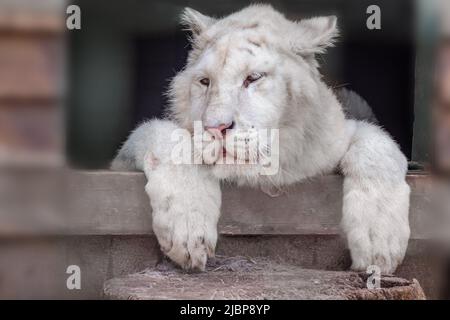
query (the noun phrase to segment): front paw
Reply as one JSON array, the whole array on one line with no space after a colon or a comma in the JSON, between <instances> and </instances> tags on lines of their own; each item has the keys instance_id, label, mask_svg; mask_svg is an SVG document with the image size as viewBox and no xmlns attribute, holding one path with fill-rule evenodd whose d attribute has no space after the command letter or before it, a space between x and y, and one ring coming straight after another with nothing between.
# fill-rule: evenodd
<instances>
[{"instance_id":1,"label":"front paw","mask_svg":"<svg viewBox=\"0 0 450 320\"><path fill-rule=\"evenodd\" d=\"M213 221L207 221L208 218L197 212L177 213L178 212L153 213L153 229L156 235L162 250L168 257L184 269L188 269L204 271L208 257L214 256L217 239L217 223Z\"/></svg>"},{"instance_id":2,"label":"front paw","mask_svg":"<svg viewBox=\"0 0 450 320\"><path fill-rule=\"evenodd\" d=\"M358 271L366 271L369 266L374 265L378 266L382 274L392 274L403 260L407 248L410 231L408 224L393 222L391 224L379 225L368 225L366 222L359 225L347 226L346 230L347 238L352 260L352 269Z\"/></svg>"}]
</instances>

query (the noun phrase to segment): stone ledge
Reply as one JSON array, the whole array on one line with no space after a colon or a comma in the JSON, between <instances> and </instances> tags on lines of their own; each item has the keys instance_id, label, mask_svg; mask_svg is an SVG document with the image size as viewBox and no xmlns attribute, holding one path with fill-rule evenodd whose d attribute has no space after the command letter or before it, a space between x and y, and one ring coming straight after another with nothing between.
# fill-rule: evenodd
<instances>
[{"instance_id":1,"label":"stone ledge","mask_svg":"<svg viewBox=\"0 0 450 320\"><path fill-rule=\"evenodd\" d=\"M208 262L207 273L188 273L174 267L169 263L164 263L139 273L106 281L104 285L104 297L109 299L128 300L165 300L169 299L184 300L231 300L266 300L282 299L305 300L425 300L425 295L417 280L408 280L391 276L381 276L379 289L367 289L367 275L351 272L309 270L286 264L281 264L264 258L228 257L216 257Z\"/></svg>"},{"instance_id":2,"label":"stone ledge","mask_svg":"<svg viewBox=\"0 0 450 320\"><path fill-rule=\"evenodd\" d=\"M8 200L0 202L0 234L37 233L87 235L141 235L152 234L151 221L151 211L148 198L144 191L145 176L140 172L84 171L66 171L62 172L51 170L35 173L8 170L0 172L0 197ZM219 232L224 235L339 235L339 223L341 218L342 196L342 176L330 175L309 180L291 187L280 197L272 198L256 189L241 187L223 186L223 196L222 215L219 225ZM431 178L427 175L414 174L407 177L412 190L410 217L412 233L411 239L428 239L427 222L430 218L430 192ZM23 209L18 214L13 209ZM18 203L12 203L15 198Z\"/></svg>"}]
</instances>

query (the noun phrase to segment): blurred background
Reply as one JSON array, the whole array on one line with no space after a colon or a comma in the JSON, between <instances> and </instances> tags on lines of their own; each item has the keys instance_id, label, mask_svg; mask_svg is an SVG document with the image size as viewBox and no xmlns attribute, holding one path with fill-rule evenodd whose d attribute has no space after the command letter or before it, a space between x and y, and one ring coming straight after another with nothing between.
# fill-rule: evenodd
<instances>
[{"instance_id":1,"label":"blurred background","mask_svg":"<svg viewBox=\"0 0 450 320\"><path fill-rule=\"evenodd\" d=\"M251 2L242 0L210 2L206 1L128 1L125 9L120 2L79 0L75 1L83 10L83 27L79 32L69 32L70 73L71 93L68 111L67 150L68 158L72 165L79 167L97 168L106 166L129 131L145 118L160 117L167 102L163 94L166 90L170 79L183 67L189 47L186 33L182 32L178 24L178 17L184 6L190 6L208 15L221 17L242 8ZM367 99L381 123L399 142L405 154L411 158L413 140L415 69L415 2L409 0L389 1L376 1L382 9L382 30L369 30L366 26L367 15L366 10L373 2L366 0L348 1L340 0L298 1L269 1L276 8L293 20L320 15L337 15L342 36L337 46L320 58L328 83L335 88L345 86L354 90Z\"/></svg>"},{"instance_id":2,"label":"blurred background","mask_svg":"<svg viewBox=\"0 0 450 320\"><path fill-rule=\"evenodd\" d=\"M64 72L65 50L65 22L63 13L65 9L64 1L54 0L32 1L18 1L0 0L0 162L16 163L18 161L29 162L60 162L63 153L64 135L63 116L64 92L66 76Z\"/></svg>"},{"instance_id":3,"label":"blurred background","mask_svg":"<svg viewBox=\"0 0 450 320\"><path fill-rule=\"evenodd\" d=\"M248 5L250 1L162 0L109 1L105 0L0 0L0 298L34 297L99 298L102 284L106 278L139 270L156 259L157 244L154 238L143 236L151 228L145 214L149 207L138 204L144 199L141 176L112 176L96 170L105 169L132 128L145 119L161 116L167 102L164 94L171 78L183 67L189 47L186 34L178 24L178 17L184 7L189 6L205 14L221 17ZM382 126L395 138L410 161L410 181L415 191L412 204L418 213L413 223L424 226L430 200L430 170L443 176L450 171L450 5L448 0L274 0L267 1L291 19L333 14L338 16L342 36L338 44L319 59L326 82L334 88L346 87L356 91L368 101ZM437 276L434 265L445 266L445 261L438 264L428 256L428 246L418 240L412 244L408 260L401 272L404 276L419 277L430 296L443 297L446 286ZM84 266L88 280L82 291L67 291L65 267L72 263ZM367 7L374 4L381 8L382 30L370 30L366 27ZM81 30L68 30L66 25L68 5L78 5L81 10ZM320 266L332 269L346 268L341 259L343 247L335 250L337 262ZM84 171L63 175L67 168L93 170L88 174ZM443 202L439 211L446 211L449 203ZM141 223L128 228L134 218ZM46 168L36 173L35 167ZM117 218L122 212L128 216Z\"/></svg>"},{"instance_id":4,"label":"blurred background","mask_svg":"<svg viewBox=\"0 0 450 320\"><path fill-rule=\"evenodd\" d=\"M432 101L433 109L432 109L434 124L434 133L433 137L434 145L434 165L442 175L450 172L450 3L447 1L442 1L442 14L449 18L442 20L441 33L441 38L438 45L436 53L436 62L434 72Z\"/></svg>"},{"instance_id":5,"label":"blurred background","mask_svg":"<svg viewBox=\"0 0 450 320\"><path fill-rule=\"evenodd\" d=\"M133 127L144 119L161 116L167 102L164 95L170 80L183 66L189 46L185 34L178 25L178 17L184 6L190 6L206 14L222 17L250 3L242 0L210 2L204 1L128 1L125 7L122 2L77 0L67 3L61 0L25 1L1 0L0 20L1 62L0 111L0 158L25 158L29 161L47 160L65 162L79 168L106 168L119 146ZM335 0L301 1L280 0L269 2L292 19L321 15L334 14L338 16L342 35L337 46L321 57L322 70L329 85L336 88L347 87L356 91L369 102L381 124L394 137L410 160L421 162L430 160L429 113L425 105L430 102L431 76L434 49L437 44L438 31L435 1L401 0L397 1L379 0L377 4L382 10L382 30L370 30L366 27L368 0ZM68 4L75 4L82 8L82 29L69 31L65 27Z\"/></svg>"}]
</instances>

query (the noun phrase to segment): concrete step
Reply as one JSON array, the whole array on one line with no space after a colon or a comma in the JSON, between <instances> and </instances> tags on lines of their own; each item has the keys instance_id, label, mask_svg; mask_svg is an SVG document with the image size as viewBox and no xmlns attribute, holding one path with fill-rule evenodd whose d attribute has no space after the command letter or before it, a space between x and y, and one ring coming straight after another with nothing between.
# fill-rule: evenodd
<instances>
[{"instance_id":1,"label":"concrete step","mask_svg":"<svg viewBox=\"0 0 450 320\"><path fill-rule=\"evenodd\" d=\"M162 258L158 243L151 230L151 211L148 198L144 191L145 178L142 173L108 172L63 172L52 170L31 171L0 169L0 268L0 277L3 281L0 287L0 298L53 298L88 299L101 297L104 280L123 276L157 265ZM282 264L288 264L307 269L342 271L350 267L350 258L344 238L339 234L342 202L342 176L324 176L293 186L278 198L270 198L259 190L224 186L222 215L219 225L220 236L216 253L227 256L265 257ZM412 189L411 202L411 220L412 234L405 260L397 271L396 275L409 279L418 278L428 297L438 298L442 283L446 282L441 279L442 251L434 250L427 223L431 219L431 177L427 175L413 174L407 177ZM68 290L66 286L66 269L70 264L79 266L82 273L82 286L80 290Z\"/></svg>"},{"instance_id":2,"label":"concrete step","mask_svg":"<svg viewBox=\"0 0 450 320\"><path fill-rule=\"evenodd\" d=\"M144 174L139 172L86 171L29 172L21 174L13 170L4 170L0 170L0 195L8 200L0 204L0 231L26 235L43 233L65 235L152 235L151 206L144 189L146 181ZM273 198L265 194L260 189L223 185L221 216L219 223L219 234L227 235L339 235L342 212L342 176L329 175L315 178L289 187L280 197ZM411 239L429 239L433 234L428 227L432 212L431 190L431 176L424 174L411 174L406 178L411 187L410 221L411 229ZM27 199L27 210L23 210L24 204L23 199ZM10 230L1 230L7 225ZM18 219L27 215L27 219Z\"/></svg>"},{"instance_id":3,"label":"concrete step","mask_svg":"<svg viewBox=\"0 0 450 320\"><path fill-rule=\"evenodd\" d=\"M227 300L231 299L258 300L266 299L337 300L384 300L388 299L405 300L425 299L425 295L417 280L408 280L391 276L382 276L380 280L380 287L376 289L368 289L367 282L372 283L366 274L351 272L328 271L310 270L287 264L282 264L263 258L230 257L218 256L208 262L207 271L200 273L190 273L173 266L170 262L165 261L155 267L125 277L110 279L104 283L104 297L109 299L140 300L166 299L197 300L210 299Z\"/></svg>"}]
</instances>

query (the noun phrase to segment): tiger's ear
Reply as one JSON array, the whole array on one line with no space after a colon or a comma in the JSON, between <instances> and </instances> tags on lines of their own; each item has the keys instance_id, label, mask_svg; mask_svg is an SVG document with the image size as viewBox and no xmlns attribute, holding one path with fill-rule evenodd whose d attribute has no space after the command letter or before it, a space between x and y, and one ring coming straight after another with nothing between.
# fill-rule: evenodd
<instances>
[{"instance_id":1,"label":"tiger's ear","mask_svg":"<svg viewBox=\"0 0 450 320\"><path fill-rule=\"evenodd\" d=\"M181 15L180 20L181 24L195 36L199 35L205 30L209 27L216 22L216 19L205 15L193 9L186 7Z\"/></svg>"},{"instance_id":2,"label":"tiger's ear","mask_svg":"<svg viewBox=\"0 0 450 320\"><path fill-rule=\"evenodd\" d=\"M303 55L319 54L325 52L327 48L333 46L335 41L339 34L337 23L337 16L329 16L327 17L317 17L300 21L295 23L294 31L291 37L291 45L292 49L296 54Z\"/></svg>"}]
</instances>

